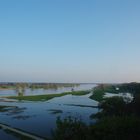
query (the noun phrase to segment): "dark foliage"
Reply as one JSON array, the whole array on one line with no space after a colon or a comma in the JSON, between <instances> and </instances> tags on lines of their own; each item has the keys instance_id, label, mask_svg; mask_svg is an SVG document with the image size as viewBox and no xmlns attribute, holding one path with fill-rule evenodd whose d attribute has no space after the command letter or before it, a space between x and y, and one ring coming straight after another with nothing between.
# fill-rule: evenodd
<instances>
[{"instance_id":1,"label":"dark foliage","mask_svg":"<svg viewBox=\"0 0 140 140\"><path fill-rule=\"evenodd\" d=\"M54 131L54 135L53 139L56 140L140 140L140 84L136 83L129 83L131 84L127 84L117 85L109 90L113 90L117 87L119 87L119 92L128 92L133 94L134 98L134 100L130 103L126 103L123 99L122 97L112 97L102 101L99 106L101 110L99 113L94 116L94 117L98 117L98 121L94 125L90 125L90 126L86 125L82 122L76 119L72 120L71 118L63 120L58 119L57 124L57 128L55 132ZM102 91L106 88L101 85L103 90L100 91Z\"/></svg>"},{"instance_id":2,"label":"dark foliage","mask_svg":"<svg viewBox=\"0 0 140 140\"><path fill-rule=\"evenodd\" d=\"M57 128L54 133L53 136L53 140L139 140L140 136L140 119L136 117L132 116L122 117L117 117L113 116L115 117L107 117L103 118L96 123L96 124L88 126L89 125L86 125L82 122L77 119L74 119L68 118L64 120L57 119Z\"/></svg>"},{"instance_id":3,"label":"dark foliage","mask_svg":"<svg viewBox=\"0 0 140 140\"><path fill-rule=\"evenodd\" d=\"M75 118L73 119L70 117L67 118L62 121L60 118L58 118L56 124L57 122L57 129L56 129L54 133L53 131L53 140L86 140L87 132L88 134L87 127L84 123L79 120Z\"/></svg>"}]
</instances>

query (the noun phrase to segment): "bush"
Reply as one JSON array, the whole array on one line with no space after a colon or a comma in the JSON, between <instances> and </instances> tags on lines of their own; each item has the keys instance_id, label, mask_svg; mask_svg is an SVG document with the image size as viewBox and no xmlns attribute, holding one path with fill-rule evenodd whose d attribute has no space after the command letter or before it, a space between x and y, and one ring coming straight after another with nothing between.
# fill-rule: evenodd
<instances>
[{"instance_id":1,"label":"bush","mask_svg":"<svg viewBox=\"0 0 140 140\"><path fill-rule=\"evenodd\" d=\"M69 118L67 118L63 120L62 121L59 117L56 122L57 126L57 128L53 133L53 140L86 140L86 137L88 133L87 127L88 128L83 122L75 118L67 117Z\"/></svg>"},{"instance_id":2,"label":"bush","mask_svg":"<svg viewBox=\"0 0 140 140\"><path fill-rule=\"evenodd\" d=\"M54 131L53 140L139 140L140 138L140 119L136 117L132 116L122 117L117 117L113 116L115 117L106 117L102 119L101 119L95 124L93 124L89 126L86 125L82 122L77 119L74 119L68 118L62 121L60 118L57 121L57 129Z\"/></svg>"},{"instance_id":3,"label":"bush","mask_svg":"<svg viewBox=\"0 0 140 140\"><path fill-rule=\"evenodd\" d=\"M122 97L109 97L111 98L106 98L106 100L102 101L99 105L99 106L102 110L101 112L97 113L96 117L97 116L103 117L106 116L121 116L125 114L126 112L125 113L126 108L126 104Z\"/></svg>"},{"instance_id":4,"label":"bush","mask_svg":"<svg viewBox=\"0 0 140 140\"><path fill-rule=\"evenodd\" d=\"M89 131L90 129L90 137L92 137L96 140L139 140L140 138L140 119L136 117L132 116L117 117L113 116L115 117L107 117L100 120L95 125L91 125Z\"/></svg>"}]
</instances>

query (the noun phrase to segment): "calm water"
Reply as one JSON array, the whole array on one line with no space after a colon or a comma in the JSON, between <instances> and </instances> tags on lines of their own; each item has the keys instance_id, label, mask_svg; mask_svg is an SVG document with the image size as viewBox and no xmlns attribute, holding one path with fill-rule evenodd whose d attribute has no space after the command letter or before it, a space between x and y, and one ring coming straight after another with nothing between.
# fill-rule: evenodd
<instances>
[{"instance_id":1,"label":"calm water","mask_svg":"<svg viewBox=\"0 0 140 140\"><path fill-rule=\"evenodd\" d=\"M89 106L97 106L98 102L97 102L88 98L93 93L89 93L89 94L82 96L78 96L68 95L61 97L54 98L48 101L42 102L31 102L27 101L23 102L18 101L14 102L6 102L2 101L1 100L0 105L12 106L11 107L4 109L3 112L0 112L0 122L25 131L28 132L44 137L50 137L51 135L51 131L56 128L56 120L59 115L62 119L69 116L76 117L80 118L83 121L88 124L94 122L94 120L90 120L90 115L98 112L98 108L93 108ZM78 87L80 88L76 90L86 89L90 89L94 87L96 85L83 85L83 87ZM0 130L0 137L9 137L11 137L7 134L2 130ZM10 139L18 139L15 137L11 136L12 138Z\"/></svg>"},{"instance_id":2,"label":"calm water","mask_svg":"<svg viewBox=\"0 0 140 140\"><path fill-rule=\"evenodd\" d=\"M132 102L134 98L132 94L130 93L120 93L116 94L110 93L105 93L104 98L109 97L114 97L115 96L122 97L124 101L130 103L128 102Z\"/></svg>"},{"instance_id":3,"label":"calm water","mask_svg":"<svg viewBox=\"0 0 140 140\"><path fill-rule=\"evenodd\" d=\"M83 90L87 90L92 88L95 87L95 84L80 84L79 86L69 87L60 87L56 89L33 89L35 90L29 89L25 89L25 91L24 95L35 95L50 94L57 94L65 92L69 92L73 89L76 91ZM14 90L0 90L0 96L17 96L17 92Z\"/></svg>"}]
</instances>

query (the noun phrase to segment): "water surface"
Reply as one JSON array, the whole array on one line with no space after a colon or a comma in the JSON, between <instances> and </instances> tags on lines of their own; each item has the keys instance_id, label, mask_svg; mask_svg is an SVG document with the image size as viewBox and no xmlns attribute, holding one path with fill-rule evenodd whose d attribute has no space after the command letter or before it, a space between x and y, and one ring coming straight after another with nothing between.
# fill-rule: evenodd
<instances>
[{"instance_id":1,"label":"water surface","mask_svg":"<svg viewBox=\"0 0 140 140\"><path fill-rule=\"evenodd\" d=\"M42 137L51 137L52 132L56 127L56 123L57 117L65 118L69 116L79 118L83 121L88 124L91 123L95 123L93 122L95 121L90 119L90 115L94 114L98 112L98 108L94 108L91 106L97 106L98 102L95 101L90 99L89 96L93 93L89 93L89 94L81 96L68 95L60 97L57 97L47 101L42 102L42 101L35 102L27 101L21 101L7 102L1 101L0 104L2 106L10 106L7 108L3 109L0 113L0 123L3 123L30 133L32 133L38 135ZM82 87L77 88L77 90L90 89L94 87L96 85L82 85ZM1 130L0 135L0 136L4 134L4 135L6 134L2 131ZM63 88L61 91L64 90ZM71 90L68 88L67 88L67 89ZM66 89L65 92L67 92Z\"/></svg>"}]
</instances>

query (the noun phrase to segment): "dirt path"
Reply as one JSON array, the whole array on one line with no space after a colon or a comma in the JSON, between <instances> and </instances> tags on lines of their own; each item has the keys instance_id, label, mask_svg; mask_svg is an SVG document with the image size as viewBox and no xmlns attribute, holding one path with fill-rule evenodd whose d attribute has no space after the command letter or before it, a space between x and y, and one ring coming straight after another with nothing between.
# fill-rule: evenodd
<instances>
[{"instance_id":1,"label":"dirt path","mask_svg":"<svg viewBox=\"0 0 140 140\"><path fill-rule=\"evenodd\" d=\"M0 124L0 127L4 128L2 129L7 129L18 134L28 137L35 140L44 140L44 138L41 138L32 134L30 134L26 132L24 132L15 128L13 128L9 126L2 124Z\"/></svg>"}]
</instances>

